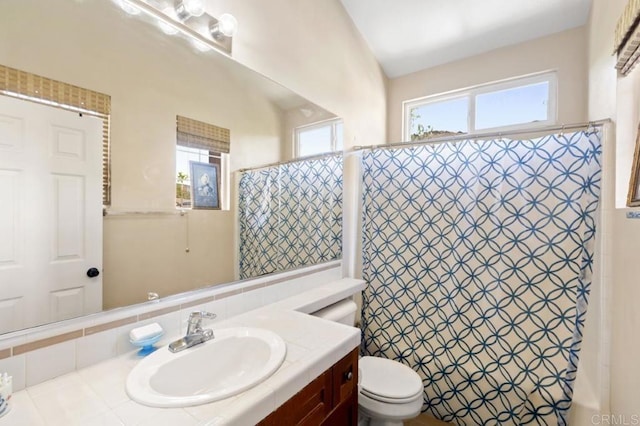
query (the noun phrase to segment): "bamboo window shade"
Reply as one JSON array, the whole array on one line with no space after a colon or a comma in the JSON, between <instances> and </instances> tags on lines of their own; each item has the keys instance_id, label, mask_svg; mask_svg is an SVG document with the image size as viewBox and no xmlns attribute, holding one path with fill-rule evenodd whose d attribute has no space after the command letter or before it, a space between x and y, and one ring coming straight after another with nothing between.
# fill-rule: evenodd
<instances>
[{"instance_id":1,"label":"bamboo window shade","mask_svg":"<svg viewBox=\"0 0 640 426\"><path fill-rule=\"evenodd\" d=\"M614 49L617 54L617 60L616 67L623 76L628 75L631 71L640 61L640 0L629 0L617 24L614 36Z\"/></svg>"},{"instance_id":2,"label":"bamboo window shade","mask_svg":"<svg viewBox=\"0 0 640 426\"><path fill-rule=\"evenodd\" d=\"M230 153L230 130L203 122L180 116L177 116L177 144L181 146L203 149L220 153Z\"/></svg>"},{"instance_id":3,"label":"bamboo window shade","mask_svg":"<svg viewBox=\"0 0 640 426\"><path fill-rule=\"evenodd\" d=\"M110 124L111 100L109 95L104 94L9 67L0 64L0 93L64 109L96 116L103 120L102 133L102 188L103 202L105 206L110 205L110 137L109 132Z\"/></svg>"}]
</instances>

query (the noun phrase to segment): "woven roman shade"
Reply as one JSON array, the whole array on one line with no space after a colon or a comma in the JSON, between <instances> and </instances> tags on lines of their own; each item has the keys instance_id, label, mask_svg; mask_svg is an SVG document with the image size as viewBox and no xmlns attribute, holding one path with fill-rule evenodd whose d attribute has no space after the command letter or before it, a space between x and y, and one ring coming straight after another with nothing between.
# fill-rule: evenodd
<instances>
[{"instance_id":1,"label":"woven roman shade","mask_svg":"<svg viewBox=\"0 0 640 426\"><path fill-rule=\"evenodd\" d=\"M230 130L210 124L177 115L177 144L183 146L202 149L222 153L230 153Z\"/></svg>"},{"instance_id":2,"label":"woven roman shade","mask_svg":"<svg viewBox=\"0 0 640 426\"><path fill-rule=\"evenodd\" d=\"M9 67L0 65L0 93L72 111L85 113L99 117L103 120L102 140L102 179L103 205L110 205L110 150L109 121L111 109L110 96L90 90Z\"/></svg>"},{"instance_id":3,"label":"woven roman shade","mask_svg":"<svg viewBox=\"0 0 640 426\"><path fill-rule=\"evenodd\" d=\"M617 54L617 60L616 67L622 75L628 75L638 62L640 62L640 0L629 0L625 9L617 24L615 32L615 44L614 49Z\"/></svg>"}]
</instances>

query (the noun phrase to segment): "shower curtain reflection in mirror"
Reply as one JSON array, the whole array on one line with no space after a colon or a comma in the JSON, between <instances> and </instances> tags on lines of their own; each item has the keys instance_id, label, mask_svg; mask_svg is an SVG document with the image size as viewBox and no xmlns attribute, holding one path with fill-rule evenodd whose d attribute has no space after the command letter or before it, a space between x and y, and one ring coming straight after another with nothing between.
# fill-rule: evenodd
<instances>
[{"instance_id":1,"label":"shower curtain reflection in mirror","mask_svg":"<svg viewBox=\"0 0 640 426\"><path fill-rule=\"evenodd\" d=\"M239 185L239 217L240 243L239 270L241 279L268 274L278 271L339 259L342 254L342 183L343 160L342 155L329 155L324 157L290 162L260 169L242 172Z\"/></svg>"}]
</instances>

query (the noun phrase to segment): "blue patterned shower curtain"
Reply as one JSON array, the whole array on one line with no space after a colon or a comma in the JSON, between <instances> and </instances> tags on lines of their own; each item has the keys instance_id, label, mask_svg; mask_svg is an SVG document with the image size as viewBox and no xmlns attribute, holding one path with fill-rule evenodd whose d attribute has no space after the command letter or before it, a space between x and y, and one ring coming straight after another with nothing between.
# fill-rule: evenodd
<instances>
[{"instance_id":1,"label":"blue patterned shower curtain","mask_svg":"<svg viewBox=\"0 0 640 426\"><path fill-rule=\"evenodd\" d=\"M600 191L601 151L599 132L592 131L548 136L532 140L492 140L464 141L397 149L377 149L363 154L363 274L369 285L363 293L363 353L402 361L420 374L424 384L424 411L438 418L461 425L519 425L524 424L565 425L572 397L591 280L596 215Z\"/></svg>"},{"instance_id":2,"label":"blue patterned shower curtain","mask_svg":"<svg viewBox=\"0 0 640 426\"><path fill-rule=\"evenodd\" d=\"M342 156L330 156L318 159L298 161L277 166L244 172L239 182L239 227L240 237L239 270L241 279L258 276L274 272L341 258L342 244L342 177L343 163Z\"/></svg>"}]
</instances>

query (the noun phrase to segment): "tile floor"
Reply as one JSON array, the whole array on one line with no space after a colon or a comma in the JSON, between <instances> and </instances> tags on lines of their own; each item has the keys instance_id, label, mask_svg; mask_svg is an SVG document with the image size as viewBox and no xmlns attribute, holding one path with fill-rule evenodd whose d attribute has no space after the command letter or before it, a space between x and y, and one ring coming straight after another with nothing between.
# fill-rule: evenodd
<instances>
[{"instance_id":1,"label":"tile floor","mask_svg":"<svg viewBox=\"0 0 640 426\"><path fill-rule=\"evenodd\" d=\"M404 423L405 426L451 426L454 424L444 422L440 420L435 419L432 417L425 414L421 414L421 415Z\"/></svg>"}]
</instances>

